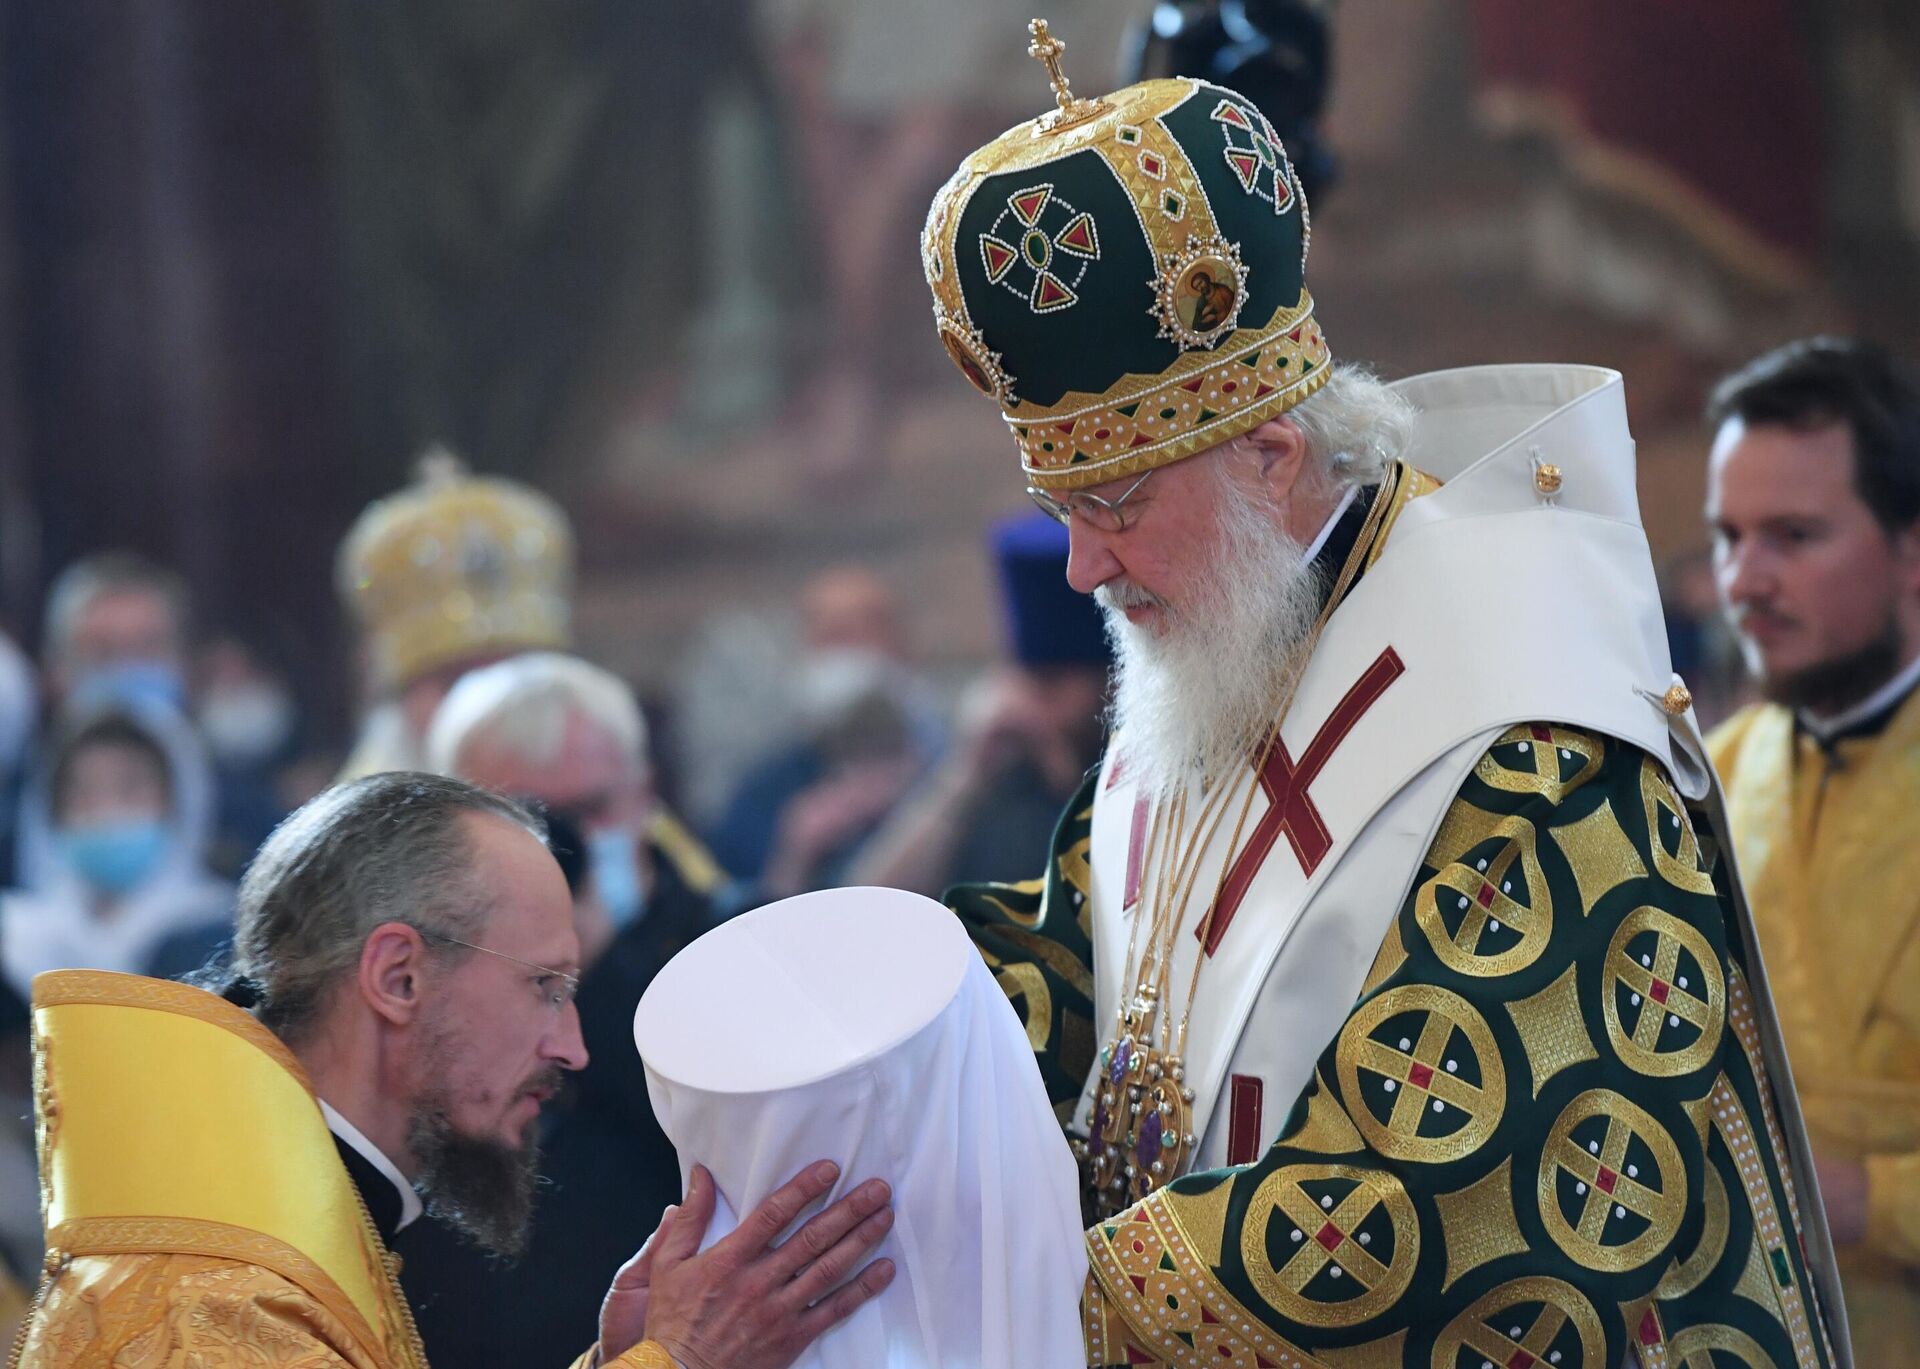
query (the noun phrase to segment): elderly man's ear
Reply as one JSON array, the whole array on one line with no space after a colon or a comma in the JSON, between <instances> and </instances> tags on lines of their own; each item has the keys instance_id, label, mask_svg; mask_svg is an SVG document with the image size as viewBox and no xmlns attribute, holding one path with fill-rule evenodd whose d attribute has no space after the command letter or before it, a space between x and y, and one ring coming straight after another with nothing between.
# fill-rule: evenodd
<instances>
[{"instance_id":1,"label":"elderly man's ear","mask_svg":"<svg viewBox=\"0 0 1920 1369\"><path fill-rule=\"evenodd\" d=\"M1284 501L1294 494L1306 469L1307 444L1303 431L1289 418L1283 416L1269 420L1247 433L1241 440L1241 445L1253 455L1253 472L1276 502Z\"/></svg>"}]
</instances>

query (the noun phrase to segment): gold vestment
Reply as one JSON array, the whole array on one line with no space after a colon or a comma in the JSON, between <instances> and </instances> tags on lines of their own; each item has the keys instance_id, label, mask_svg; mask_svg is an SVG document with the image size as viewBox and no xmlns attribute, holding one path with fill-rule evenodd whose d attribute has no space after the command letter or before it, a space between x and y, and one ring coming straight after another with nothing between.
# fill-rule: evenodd
<instances>
[{"instance_id":1,"label":"gold vestment","mask_svg":"<svg viewBox=\"0 0 1920 1369\"><path fill-rule=\"evenodd\" d=\"M94 971L60 971L39 976L34 985L36 1103L47 1254L46 1276L15 1351L19 1366L70 1369L138 1369L221 1364L340 1369L427 1369L386 1250L346 1169L304 1070L283 1043L247 1012L211 994L174 982ZM644 1364L637 1350L616 1363Z\"/></svg>"},{"instance_id":2,"label":"gold vestment","mask_svg":"<svg viewBox=\"0 0 1920 1369\"><path fill-rule=\"evenodd\" d=\"M1796 726L1789 709L1768 703L1743 710L1709 738L1714 760L1726 787L1733 840L1769 973L1804 1115L1816 1154L1861 1160L1869 1178L1869 1215L1866 1241L1836 1251L1860 1364L1904 1363L1920 1339L1920 692L1914 693L1879 735L1839 739L1829 751Z\"/></svg>"}]
</instances>

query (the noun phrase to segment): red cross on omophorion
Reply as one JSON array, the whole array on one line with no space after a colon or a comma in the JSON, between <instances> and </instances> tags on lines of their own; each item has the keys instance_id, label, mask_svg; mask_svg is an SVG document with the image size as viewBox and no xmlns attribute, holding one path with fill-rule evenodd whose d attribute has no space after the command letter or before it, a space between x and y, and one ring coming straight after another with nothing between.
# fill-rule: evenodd
<instances>
[{"instance_id":1,"label":"red cross on omophorion","mask_svg":"<svg viewBox=\"0 0 1920 1369\"><path fill-rule=\"evenodd\" d=\"M1386 647L1335 707L1296 763L1281 740L1275 737L1259 781L1270 803L1233 865L1220 893L1219 903L1206 929L1205 952L1212 957L1222 942L1245 895L1280 835L1284 832L1304 873L1311 877L1332 848L1333 839L1307 790L1348 734L1386 690L1407 669L1395 649Z\"/></svg>"}]
</instances>

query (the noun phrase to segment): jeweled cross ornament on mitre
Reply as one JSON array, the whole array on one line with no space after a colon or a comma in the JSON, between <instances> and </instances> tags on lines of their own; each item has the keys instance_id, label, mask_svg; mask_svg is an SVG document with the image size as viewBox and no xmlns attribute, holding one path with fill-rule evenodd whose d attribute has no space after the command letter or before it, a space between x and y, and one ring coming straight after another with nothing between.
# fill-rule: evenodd
<instances>
[{"instance_id":1,"label":"jeweled cross ornament on mitre","mask_svg":"<svg viewBox=\"0 0 1920 1369\"><path fill-rule=\"evenodd\" d=\"M1080 98L1073 95L1061 64L1061 57L1066 47L1064 42L1052 36L1044 19L1034 18L1028 26L1032 40L1027 52L1045 66L1059 106L1033 120L1035 136L1057 132L1092 119L1111 108L1105 101Z\"/></svg>"}]
</instances>

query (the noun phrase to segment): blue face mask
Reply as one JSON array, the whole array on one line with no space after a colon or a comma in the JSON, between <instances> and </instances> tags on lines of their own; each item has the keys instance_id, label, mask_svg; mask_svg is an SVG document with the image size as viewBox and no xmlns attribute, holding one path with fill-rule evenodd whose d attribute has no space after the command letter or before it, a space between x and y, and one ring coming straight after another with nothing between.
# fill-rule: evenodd
<instances>
[{"instance_id":1,"label":"blue face mask","mask_svg":"<svg viewBox=\"0 0 1920 1369\"><path fill-rule=\"evenodd\" d=\"M645 912L645 892L639 866L637 837L630 831L618 827L595 832L585 840L588 865L600 900L615 928L622 928L639 919Z\"/></svg>"},{"instance_id":2,"label":"blue face mask","mask_svg":"<svg viewBox=\"0 0 1920 1369\"><path fill-rule=\"evenodd\" d=\"M176 711L184 707L186 696L185 676L177 664L161 660L126 660L88 669L77 678L71 692L71 704L84 711L116 706L162 705Z\"/></svg>"},{"instance_id":3,"label":"blue face mask","mask_svg":"<svg viewBox=\"0 0 1920 1369\"><path fill-rule=\"evenodd\" d=\"M80 827L65 827L56 832L55 839L62 858L90 885L109 895L124 895L152 876L167 852L171 838L170 827L158 818L121 820Z\"/></svg>"}]
</instances>

